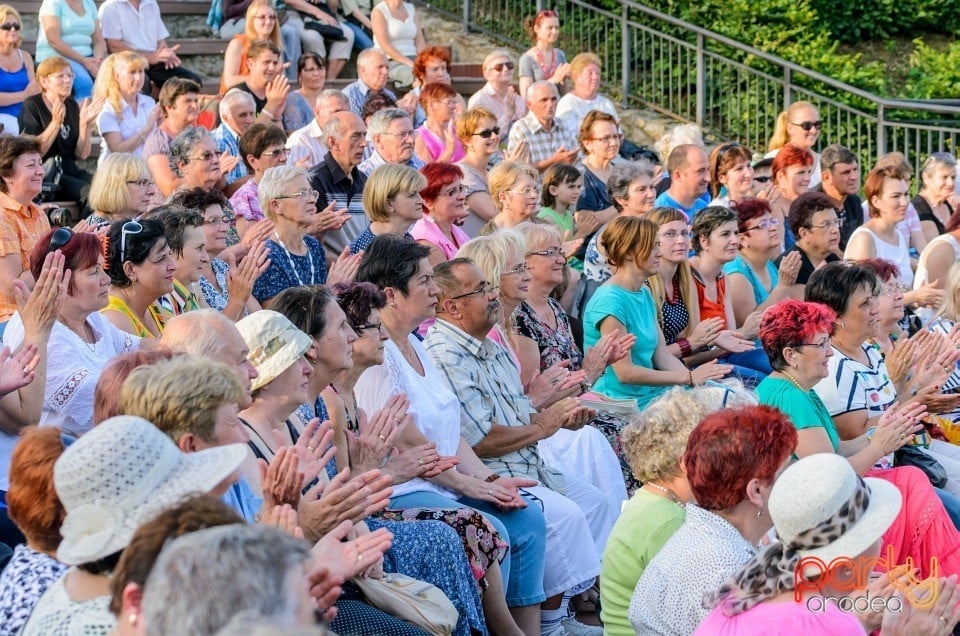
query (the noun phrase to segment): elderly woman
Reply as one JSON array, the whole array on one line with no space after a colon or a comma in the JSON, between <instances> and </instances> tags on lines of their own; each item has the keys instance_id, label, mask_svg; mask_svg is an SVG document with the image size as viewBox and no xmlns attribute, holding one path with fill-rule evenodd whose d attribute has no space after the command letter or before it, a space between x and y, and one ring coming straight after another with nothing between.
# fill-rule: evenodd
<instances>
[{"instance_id":1,"label":"elderly woman","mask_svg":"<svg viewBox=\"0 0 960 636\"><path fill-rule=\"evenodd\" d=\"M0 123L3 127L3 132L15 135L19 132L18 116L23 103L27 98L40 92L40 88L34 76L34 63L29 53L20 48L22 41L22 18L15 8L5 4L0 6L0 21L2 21L4 34L0 38Z\"/></svg>"},{"instance_id":2,"label":"elderly woman","mask_svg":"<svg viewBox=\"0 0 960 636\"><path fill-rule=\"evenodd\" d=\"M921 188L912 202L919 216L921 229L928 242L948 231L946 227L954 214L960 210L960 198L955 191L957 168L956 158L951 153L937 152L927 157L921 169Z\"/></svg>"},{"instance_id":3,"label":"elderly woman","mask_svg":"<svg viewBox=\"0 0 960 636\"><path fill-rule=\"evenodd\" d=\"M322 284L327 281L326 253L318 240L306 233L314 222L317 211L317 192L311 188L306 171L301 168L292 166L279 166L266 170L259 183L258 194L261 209L275 225L275 230L268 242L270 265L257 279L253 289L253 297L264 306L268 306L271 299L286 288L301 285Z\"/></svg>"},{"instance_id":4,"label":"elderly woman","mask_svg":"<svg viewBox=\"0 0 960 636\"><path fill-rule=\"evenodd\" d=\"M809 191L802 194L791 203L787 221L796 240L795 244L775 261L778 266L789 254L796 253L800 256L800 266L790 295L795 298L802 298L803 290L811 274L826 263L840 260L837 253L841 239L841 225L837 214L835 201L823 193L816 191Z\"/></svg>"},{"instance_id":5,"label":"elderly woman","mask_svg":"<svg viewBox=\"0 0 960 636\"><path fill-rule=\"evenodd\" d=\"M91 97L95 77L99 76L99 70L107 55L107 45L102 33L95 3L91 0L44 0L39 9L40 26L36 44L36 59L38 63L57 56L64 57L75 74L74 95L77 102Z\"/></svg>"},{"instance_id":6,"label":"elderly woman","mask_svg":"<svg viewBox=\"0 0 960 636\"><path fill-rule=\"evenodd\" d=\"M233 36L228 44L224 53L224 60L219 92L222 96L230 88L245 81L249 73L247 53L252 43L259 40L269 41L283 52L284 48L275 7L269 0L254 0L246 7L244 32Z\"/></svg>"},{"instance_id":7,"label":"elderly woman","mask_svg":"<svg viewBox=\"0 0 960 636\"><path fill-rule=\"evenodd\" d=\"M217 149L216 141L206 129L200 126L194 126L186 129L170 142L169 153L171 163L176 166L179 180L177 190L187 190L199 187L207 189L222 189L223 182L220 164L221 157Z\"/></svg>"},{"instance_id":8,"label":"elderly woman","mask_svg":"<svg viewBox=\"0 0 960 636\"><path fill-rule=\"evenodd\" d=\"M314 109L317 99L324 87L326 78L326 67L323 58L315 52L308 52L299 56L296 66L299 88L288 93L283 119L284 130L292 132L310 124L315 118Z\"/></svg>"},{"instance_id":9,"label":"elderly woman","mask_svg":"<svg viewBox=\"0 0 960 636\"><path fill-rule=\"evenodd\" d=\"M779 192L779 196L771 203L771 213L783 230L780 242L782 249L790 249L795 242L796 238L789 229L788 213L791 205L798 197L809 189L815 161L813 153L808 150L789 143L779 151L772 164L772 180Z\"/></svg>"},{"instance_id":10,"label":"elderly woman","mask_svg":"<svg viewBox=\"0 0 960 636\"><path fill-rule=\"evenodd\" d=\"M483 108L472 108L456 121L456 133L465 150L465 156L455 164L462 169L467 206L470 214L464 222L463 229L469 237L477 236L482 226L498 214L498 206L490 194L487 172L489 160L498 150L501 137L495 114Z\"/></svg>"},{"instance_id":11,"label":"elderly woman","mask_svg":"<svg viewBox=\"0 0 960 636\"><path fill-rule=\"evenodd\" d=\"M163 112L151 97L142 93L149 63L143 56L133 51L123 51L109 56L104 62L100 76L94 86L94 96L105 98L106 102L97 119L97 125L104 142L98 158L98 166L102 167L104 159L111 154L121 152L139 155L144 151L144 142L160 121Z\"/></svg>"},{"instance_id":12,"label":"elderly woman","mask_svg":"<svg viewBox=\"0 0 960 636\"><path fill-rule=\"evenodd\" d=\"M245 455L245 448L239 443L182 455L173 442L146 420L125 416L107 420L79 439L63 452L54 467L54 486L67 514L61 529L62 540L57 550L58 561L72 567L42 595L24 629L25 636L41 636L63 630L92 634L106 634L115 625L115 618L108 610L110 574L138 526L190 493L210 493L218 497L233 479Z\"/></svg>"},{"instance_id":13,"label":"elderly woman","mask_svg":"<svg viewBox=\"0 0 960 636\"><path fill-rule=\"evenodd\" d=\"M565 120L571 128L575 129L579 122L583 121L591 111L599 111L609 114L616 120L618 114L616 108L611 100L598 93L601 79L601 60L596 54L589 52L583 52L576 55L571 61L569 67L569 73L573 83L572 90L564 95L557 104L556 116Z\"/></svg>"},{"instance_id":14,"label":"elderly woman","mask_svg":"<svg viewBox=\"0 0 960 636\"><path fill-rule=\"evenodd\" d=\"M457 162L464 158L465 154L464 146L457 137L454 120L458 103L458 94L450 85L442 83L435 83L424 86L421 90L419 100L425 112L426 118L423 125L416 129L415 154L426 163L438 161L447 162Z\"/></svg>"},{"instance_id":15,"label":"elderly woman","mask_svg":"<svg viewBox=\"0 0 960 636\"><path fill-rule=\"evenodd\" d=\"M51 228L46 215L33 201L41 192L44 169L39 147L35 140L11 135L0 135L0 230L3 239L0 243L0 334L3 325L17 309L14 281L21 280L31 289L36 281L30 272L29 256L43 234Z\"/></svg>"},{"instance_id":16,"label":"elderly woman","mask_svg":"<svg viewBox=\"0 0 960 636\"><path fill-rule=\"evenodd\" d=\"M637 633L690 634L709 612L701 605L704 594L712 592L757 552L756 547L770 528L768 501L773 483L786 466L797 441L797 433L784 415L767 406L746 406L724 409L705 417L690 434L682 460L694 502L685 504L685 521L647 565L633 593L628 616Z\"/></svg>"},{"instance_id":17,"label":"elderly woman","mask_svg":"<svg viewBox=\"0 0 960 636\"><path fill-rule=\"evenodd\" d=\"M156 303L160 297L173 291L174 278L176 266L161 223L151 218L138 221L118 221L112 224L108 233L106 266L110 281L108 302L100 311L109 322L123 332L142 338L160 337L163 329L163 312Z\"/></svg>"},{"instance_id":18,"label":"elderly woman","mask_svg":"<svg viewBox=\"0 0 960 636\"><path fill-rule=\"evenodd\" d=\"M614 218L617 213L610 196L607 186L611 173L611 162L618 156L622 137L619 131L616 118L608 113L592 109L580 122L578 139L584 156L578 166L583 174L583 187L577 205L577 210L595 212L598 219L597 225L601 226Z\"/></svg>"},{"instance_id":19,"label":"elderly woman","mask_svg":"<svg viewBox=\"0 0 960 636\"><path fill-rule=\"evenodd\" d=\"M86 220L94 228L109 225L119 220L128 220L140 217L150 209L156 193L156 188L146 161L138 155L122 152L112 154L101 163L93 178L88 199L88 206L94 211Z\"/></svg>"},{"instance_id":20,"label":"elderly woman","mask_svg":"<svg viewBox=\"0 0 960 636\"><path fill-rule=\"evenodd\" d=\"M415 169L404 164L386 163L371 171L363 190L363 207L370 221L368 227L362 231L350 245L350 254L356 254L366 249L376 236L389 233L407 235L410 229L423 215L423 200L419 192L427 185L426 178Z\"/></svg>"},{"instance_id":21,"label":"elderly woman","mask_svg":"<svg viewBox=\"0 0 960 636\"><path fill-rule=\"evenodd\" d=\"M169 205L155 213L154 218L163 224L167 242L176 263L176 269L172 292L161 297L157 302L168 315L178 315L187 311L192 311L206 306L198 286L198 282L210 260L206 247L206 240L203 228L205 222L202 214L196 211Z\"/></svg>"},{"instance_id":22,"label":"elderly woman","mask_svg":"<svg viewBox=\"0 0 960 636\"><path fill-rule=\"evenodd\" d=\"M921 288L932 282L938 289L948 289L945 284L951 265L960 260L960 215L955 214L948 219L943 233L931 240L923 249L918 260L914 282L914 287Z\"/></svg>"},{"instance_id":23,"label":"elderly woman","mask_svg":"<svg viewBox=\"0 0 960 636\"><path fill-rule=\"evenodd\" d=\"M66 295L49 338L45 396L39 424L57 426L74 435L82 435L93 427L94 390L102 368L118 354L139 348L140 338L120 330L98 312L107 307L110 278L105 272L101 240L93 234L75 233L67 228L59 228L42 236L31 256L31 269L38 277L48 252L59 251L64 257L64 267L72 272ZM10 323L7 341L18 338L24 328L17 314Z\"/></svg>"},{"instance_id":24,"label":"elderly woman","mask_svg":"<svg viewBox=\"0 0 960 636\"><path fill-rule=\"evenodd\" d=\"M686 391L679 388L672 389L655 401L623 430L624 444L633 473L645 484L625 504L608 540L604 554L600 579L603 596L601 615L606 633L612 636L631 636L635 633L627 618L630 600L637 583L647 566L667 541L683 525L685 505L694 501L689 482L680 461L690 433L703 418L721 408L752 404L749 394L741 391L734 392L720 384L712 384Z\"/></svg>"},{"instance_id":25,"label":"elderly woman","mask_svg":"<svg viewBox=\"0 0 960 636\"><path fill-rule=\"evenodd\" d=\"M470 215L466 206L466 190L463 184L464 173L457 165L437 162L425 165L420 171L427 181L426 186L421 189L420 194L423 200L423 215L410 230L410 235L420 243L431 248L430 260L432 265L453 258L459 248L471 238L456 224Z\"/></svg>"},{"instance_id":26,"label":"elderly woman","mask_svg":"<svg viewBox=\"0 0 960 636\"><path fill-rule=\"evenodd\" d=\"M358 405L368 412L378 409L397 393L405 394L410 402L408 411L413 417L413 423L397 441L398 449L403 450L434 441L441 456L457 455L462 467L470 466L469 470L448 470L428 479L414 479L395 488L392 508L438 507L443 508L468 506L480 510L492 521L511 546L509 574L506 587L506 600L516 624L526 632L539 624L539 604L545 600L544 586L545 523L541 508L527 504L519 495L517 488L532 482L523 478L496 477L477 457L472 448L460 435L460 409L457 395L450 390L417 338L410 333L424 320L434 317L438 289L433 280L428 248L392 235L377 238L366 252L356 279L376 284L386 294L387 304L380 312L379 318L389 338L384 342L385 363L370 369L359 378L356 386Z\"/></svg>"},{"instance_id":27,"label":"elderly woman","mask_svg":"<svg viewBox=\"0 0 960 636\"><path fill-rule=\"evenodd\" d=\"M403 87L413 85L414 78L413 73L414 61L419 51L426 47L426 41L414 4L400 0L382 0L370 11L374 47L384 52L390 63L390 78Z\"/></svg>"},{"instance_id":28,"label":"elderly woman","mask_svg":"<svg viewBox=\"0 0 960 636\"><path fill-rule=\"evenodd\" d=\"M737 202L753 197L754 173L752 166L752 154L748 149L735 142L719 145L711 152L709 158L710 180L710 195L714 198L709 204L729 207L732 202Z\"/></svg>"},{"instance_id":29,"label":"elderly woman","mask_svg":"<svg viewBox=\"0 0 960 636\"><path fill-rule=\"evenodd\" d=\"M482 228L481 233L489 233L499 228L511 228L531 219L537 212L541 189L538 182L539 175L535 168L525 163L510 161L504 161L493 168L489 174L490 196L496 203L499 212Z\"/></svg>"},{"instance_id":30,"label":"elderly woman","mask_svg":"<svg viewBox=\"0 0 960 636\"><path fill-rule=\"evenodd\" d=\"M73 81L73 70L62 57L51 57L37 66L36 75L42 92L26 99L18 116L21 134L36 136L44 162L59 161L62 171L56 196L60 199L79 202L85 199L92 176L78 165L77 161L85 159L91 154L93 126L105 102L104 98L85 99L80 106L71 96Z\"/></svg>"},{"instance_id":31,"label":"elderly woman","mask_svg":"<svg viewBox=\"0 0 960 636\"><path fill-rule=\"evenodd\" d=\"M541 10L534 16L525 18L523 25L536 44L519 58L519 91L521 96L525 96L528 88L536 81L546 80L557 85L561 90L570 70L570 66L563 51L555 47L559 37L559 16L555 10Z\"/></svg>"},{"instance_id":32,"label":"elderly woman","mask_svg":"<svg viewBox=\"0 0 960 636\"><path fill-rule=\"evenodd\" d=\"M511 55L508 51L500 49L490 53L484 58L482 66L483 76L487 81L484 86L470 97L467 104L470 109L481 107L485 108L495 115L497 119L497 125L501 132L503 137L506 138L513 123L518 120L526 114L526 108L525 101L521 95L517 93L512 84L514 65Z\"/></svg>"},{"instance_id":33,"label":"elderly woman","mask_svg":"<svg viewBox=\"0 0 960 636\"><path fill-rule=\"evenodd\" d=\"M178 176L175 165L171 163L169 152L171 142L186 129L196 124L199 108L199 98L200 86L190 80L176 77L164 82L157 100L163 115L162 120L156 128L147 136L142 153L148 164L158 188L158 198L163 199L170 196L182 183L182 179Z\"/></svg>"},{"instance_id":34,"label":"elderly woman","mask_svg":"<svg viewBox=\"0 0 960 636\"><path fill-rule=\"evenodd\" d=\"M56 559L56 552L61 540L60 529L66 513L54 489L54 464L64 451L60 428L52 427L28 427L22 432L10 462L10 484L5 497L10 517L24 534L26 543L15 546L13 555L0 574L0 618L7 633L17 633L26 622L40 597L68 568Z\"/></svg>"},{"instance_id":35,"label":"elderly woman","mask_svg":"<svg viewBox=\"0 0 960 636\"><path fill-rule=\"evenodd\" d=\"M636 338L628 356L609 365L594 385L594 390L610 397L621 399L635 399L641 410L671 385L695 385L727 375L732 369L731 365L719 365L714 360L691 370L669 352L657 321L657 312L650 290L645 284L648 278L658 273L662 253L657 245L657 225L651 221L634 217L619 217L606 226L601 237L609 263L614 272L611 278L596 291L587 306L584 316L584 345L588 352L604 336L614 333L635 334Z\"/></svg>"},{"instance_id":36,"label":"elderly woman","mask_svg":"<svg viewBox=\"0 0 960 636\"><path fill-rule=\"evenodd\" d=\"M823 125L819 111L810 102L799 101L793 103L778 115L775 124L774 131L769 141L767 157L775 157L787 144L810 152L813 158L812 171L810 177L810 186L817 186L821 180L821 171L819 155L815 153L813 149L820 136Z\"/></svg>"},{"instance_id":37,"label":"elderly woman","mask_svg":"<svg viewBox=\"0 0 960 636\"><path fill-rule=\"evenodd\" d=\"M278 126L254 123L242 134L239 141L241 157L251 177L230 196L230 203L237 217L237 231L240 237L244 236L251 225L265 218L260 206L258 198L259 183L267 169L286 164L290 150L285 148L287 136Z\"/></svg>"},{"instance_id":38,"label":"elderly woman","mask_svg":"<svg viewBox=\"0 0 960 636\"><path fill-rule=\"evenodd\" d=\"M773 625L803 626L804 634L862 634L883 627L883 633L951 634L960 617L960 592L953 577L932 580L937 592L928 603L912 605L910 611L893 611L886 601L891 600L884 586L890 582L886 576L868 586L868 577L857 578L853 585L837 583L848 579L850 570L840 563L857 563L882 556L881 542L903 507L899 493L882 479L862 479L840 458L824 454L803 459L786 469L771 489L768 507L777 538L746 563L711 598L716 607L694 633L698 635L768 633ZM842 610L827 598L879 598L885 601L868 613L853 613ZM835 533L824 532L824 527L839 528ZM824 566L802 567L814 561ZM890 579L897 576L888 570ZM783 576L787 571L796 575Z\"/></svg>"}]
</instances>

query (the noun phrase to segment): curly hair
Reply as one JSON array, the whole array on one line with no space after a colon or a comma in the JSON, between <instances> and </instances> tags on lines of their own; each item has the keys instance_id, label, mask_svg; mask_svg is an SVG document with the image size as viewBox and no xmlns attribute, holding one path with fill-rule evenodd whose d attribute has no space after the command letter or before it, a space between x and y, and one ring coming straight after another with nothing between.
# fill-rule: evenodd
<instances>
[{"instance_id":1,"label":"curly hair","mask_svg":"<svg viewBox=\"0 0 960 636\"><path fill-rule=\"evenodd\" d=\"M452 57L449 49L445 47L436 46L432 46L423 49L418 52L413 65L412 72L414 76L419 82L423 83L425 79L427 63L433 60L440 60L444 62L449 70L452 64Z\"/></svg>"},{"instance_id":2,"label":"curly hair","mask_svg":"<svg viewBox=\"0 0 960 636\"><path fill-rule=\"evenodd\" d=\"M765 484L772 484L780 467L796 447L798 439L796 430L786 415L771 406L760 405L723 409L704 418L690 434L682 461L684 465L693 495L701 508L712 511L730 510L745 499L747 486L754 478Z\"/></svg>"},{"instance_id":3,"label":"curly hair","mask_svg":"<svg viewBox=\"0 0 960 636\"><path fill-rule=\"evenodd\" d=\"M744 233L750 221L771 213L771 206L767 201L755 198L747 198L740 201L731 203L730 208L737 214L738 228L738 232Z\"/></svg>"},{"instance_id":4,"label":"curly hair","mask_svg":"<svg viewBox=\"0 0 960 636\"><path fill-rule=\"evenodd\" d=\"M6 500L10 517L32 545L39 550L54 553L61 541L60 529L66 514L54 488L53 466L64 450L60 429L56 427L44 427L30 426L23 430L11 456L9 482Z\"/></svg>"},{"instance_id":5,"label":"curly hair","mask_svg":"<svg viewBox=\"0 0 960 636\"><path fill-rule=\"evenodd\" d=\"M809 342L816 333L832 333L837 316L831 308L819 303L788 299L770 307L763 314L759 331L761 344L770 361L772 367L778 371L788 367L782 351L787 347Z\"/></svg>"},{"instance_id":6,"label":"curly hair","mask_svg":"<svg viewBox=\"0 0 960 636\"><path fill-rule=\"evenodd\" d=\"M796 198L790 205L787 218L791 230L796 237L800 237L800 228L811 229L812 217L818 212L826 210L836 210L836 203L828 196L821 191L809 190Z\"/></svg>"},{"instance_id":7,"label":"curly hair","mask_svg":"<svg viewBox=\"0 0 960 636\"><path fill-rule=\"evenodd\" d=\"M382 309L386 304L386 294L370 282L354 282L352 283L337 283L332 287L338 303L355 330L366 323L372 310Z\"/></svg>"}]
</instances>

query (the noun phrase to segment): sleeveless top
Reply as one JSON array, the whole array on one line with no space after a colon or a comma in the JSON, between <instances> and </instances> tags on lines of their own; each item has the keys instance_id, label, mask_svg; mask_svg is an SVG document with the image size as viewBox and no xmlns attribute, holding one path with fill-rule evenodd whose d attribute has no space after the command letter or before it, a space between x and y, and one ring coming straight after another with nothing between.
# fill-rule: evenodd
<instances>
[{"instance_id":1,"label":"sleeveless top","mask_svg":"<svg viewBox=\"0 0 960 636\"><path fill-rule=\"evenodd\" d=\"M918 194L911 202L914 206L917 212L920 221L929 221L933 223L939 236L946 232L946 228L934 213L932 208L925 198Z\"/></svg>"},{"instance_id":2,"label":"sleeveless top","mask_svg":"<svg viewBox=\"0 0 960 636\"><path fill-rule=\"evenodd\" d=\"M11 72L0 67L0 92L7 93L13 93L23 91L29 83L29 78L27 68L23 56L22 50L18 49L17 52L20 58L21 66L19 70ZM5 114L17 117L21 109L22 102L0 106L0 114Z\"/></svg>"},{"instance_id":3,"label":"sleeveless top","mask_svg":"<svg viewBox=\"0 0 960 636\"><path fill-rule=\"evenodd\" d=\"M771 291L777 286L779 279L778 271L771 261L767 261L766 267L771 283L771 290L767 291L748 262L738 253L734 260L724 265L723 270L724 274L728 276L735 273L743 275L751 285L753 291L755 303L758 306L767 300Z\"/></svg>"},{"instance_id":4,"label":"sleeveless top","mask_svg":"<svg viewBox=\"0 0 960 636\"><path fill-rule=\"evenodd\" d=\"M718 275L716 280L717 292L717 299L715 302L708 299L705 292L705 284L700 273L695 269L691 267L691 271L694 280L697 293L701 321L715 317L721 318L725 329L729 328L726 324L725 301L726 283L724 275L722 271Z\"/></svg>"},{"instance_id":5,"label":"sleeveless top","mask_svg":"<svg viewBox=\"0 0 960 636\"><path fill-rule=\"evenodd\" d=\"M381 2L372 9L381 12L386 21L389 43L399 52L411 59L417 56L415 40L417 33L417 28L415 20L415 7L411 3L403 2L402 4L408 16L404 22L392 16L390 10L385 3ZM384 50L381 44L374 35L374 46L379 49Z\"/></svg>"},{"instance_id":6,"label":"sleeveless top","mask_svg":"<svg viewBox=\"0 0 960 636\"><path fill-rule=\"evenodd\" d=\"M900 271L899 282L908 287L912 287L914 276L910 260L909 247L901 233L896 233L898 243L895 247L883 240L867 227L861 225L853 233L848 241L848 248L854 237L861 233L869 234L874 244L877 258L885 259L897 265Z\"/></svg>"},{"instance_id":7,"label":"sleeveless top","mask_svg":"<svg viewBox=\"0 0 960 636\"><path fill-rule=\"evenodd\" d=\"M123 300L110 294L108 297L108 303L107 307L101 310L101 313L111 310L118 311L130 320L133 326L135 335L141 338L155 338L154 334L149 331L143 323L140 318L136 316ZM164 327L164 318L160 308L153 304L148 307L148 312L161 334Z\"/></svg>"},{"instance_id":8,"label":"sleeveless top","mask_svg":"<svg viewBox=\"0 0 960 636\"><path fill-rule=\"evenodd\" d=\"M933 246L940 243L946 243L953 249L955 260L960 260L960 241L950 234L942 234L931 241L920 255L917 268L915 275L914 288L929 282L926 264L929 249Z\"/></svg>"},{"instance_id":9,"label":"sleeveless top","mask_svg":"<svg viewBox=\"0 0 960 636\"><path fill-rule=\"evenodd\" d=\"M444 141L428 129L425 124L416 130L416 134L421 137L429 153L434 161L443 153L446 147ZM457 139L452 157L447 161L451 163L456 163L465 157L465 151L461 142Z\"/></svg>"},{"instance_id":10,"label":"sleeveless top","mask_svg":"<svg viewBox=\"0 0 960 636\"><path fill-rule=\"evenodd\" d=\"M244 76L248 75L248 70L246 66L246 63L248 59L248 51L252 41L242 33L234 36L233 40L240 40L241 44L241 52L239 64L239 75ZM231 87L225 85L225 75L222 75L219 89L219 93L222 97Z\"/></svg>"}]
</instances>

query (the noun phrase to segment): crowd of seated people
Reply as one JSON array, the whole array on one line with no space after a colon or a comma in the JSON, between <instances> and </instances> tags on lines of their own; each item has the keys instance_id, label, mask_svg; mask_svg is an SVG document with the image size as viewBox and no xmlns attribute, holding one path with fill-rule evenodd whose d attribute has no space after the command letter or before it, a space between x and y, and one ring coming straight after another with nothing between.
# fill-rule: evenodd
<instances>
[{"instance_id":1,"label":"crowd of seated people","mask_svg":"<svg viewBox=\"0 0 960 636\"><path fill-rule=\"evenodd\" d=\"M941 151L926 157L915 184L906 156L893 152L868 167L839 143L813 103L799 101L774 114L768 157L734 141L707 146L697 126L676 126L640 159L629 158L618 108L601 90L602 61L594 52L557 49L563 16L548 8L525 20L534 47L522 55L491 49L482 63L483 88L463 97L450 81L451 53L426 41L417 7L404 1L214 0L209 18L227 44L218 96L182 64L154 1L43 0L35 59L22 49L22 16L0 6L0 634L428 634L542 636L620 634L951 634L960 615L960 228L955 156ZM882 608L854 613L827 597L883 599ZM874 559L855 585L837 586L858 558ZM357 71L341 91L324 85L344 71L354 49ZM405 582L436 602L429 613L399 586ZM807 556L829 564L819 578L803 566Z\"/></svg>"}]
</instances>

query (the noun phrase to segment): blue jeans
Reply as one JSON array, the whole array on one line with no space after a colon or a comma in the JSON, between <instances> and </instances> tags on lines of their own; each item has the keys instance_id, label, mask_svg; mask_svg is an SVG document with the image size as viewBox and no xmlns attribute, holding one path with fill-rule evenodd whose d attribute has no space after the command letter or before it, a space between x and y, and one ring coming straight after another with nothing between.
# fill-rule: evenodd
<instances>
[{"instance_id":1,"label":"blue jeans","mask_svg":"<svg viewBox=\"0 0 960 636\"><path fill-rule=\"evenodd\" d=\"M420 491L391 498L390 509L417 508L456 508L469 507L480 511L488 518L510 547L504 560L501 564L501 570L506 589L506 600L508 607L522 607L541 603L546 598L543 589L543 580L545 564L546 522L541 509L537 503L529 500L526 508L519 510L504 511L489 503L464 497L454 500L432 492Z\"/></svg>"},{"instance_id":2,"label":"blue jeans","mask_svg":"<svg viewBox=\"0 0 960 636\"><path fill-rule=\"evenodd\" d=\"M298 61L302 53L301 41L298 30L293 25L285 24L280 27L280 31L284 49L283 52L285 62L289 64L285 72L287 79L291 81L296 81L297 77L297 69Z\"/></svg>"},{"instance_id":3,"label":"blue jeans","mask_svg":"<svg viewBox=\"0 0 960 636\"><path fill-rule=\"evenodd\" d=\"M734 365L733 374L739 377L746 387L753 389L768 375L773 371L766 353L760 348L741 353L732 353L719 360L719 362Z\"/></svg>"},{"instance_id":4,"label":"blue jeans","mask_svg":"<svg viewBox=\"0 0 960 636\"><path fill-rule=\"evenodd\" d=\"M354 50L358 51L362 51L373 47L373 41L360 26L350 21L345 21L340 24L346 26L352 30L355 36L354 43Z\"/></svg>"},{"instance_id":5,"label":"blue jeans","mask_svg":"<svg viewBox=\"0 0 960 636\"><path fill-rule=\"evenodd\" d=\"M960 498L949 492L938 488L934 488L952 522L957 529L960 530Z\"/></svg>"},{"instance_id":6,"label":"blue jeans","mask_svg":"<svg viewBox=\"0 0 960 636\"><path fill-rule=\"evenodd\" d=\"M78 102L92 96L93 83L93 79L85 67L81 64L71 59L66 60L71 67L74 73L73 92L74 99Z\"/></svg>"}]
</instances>

